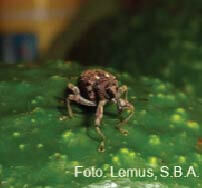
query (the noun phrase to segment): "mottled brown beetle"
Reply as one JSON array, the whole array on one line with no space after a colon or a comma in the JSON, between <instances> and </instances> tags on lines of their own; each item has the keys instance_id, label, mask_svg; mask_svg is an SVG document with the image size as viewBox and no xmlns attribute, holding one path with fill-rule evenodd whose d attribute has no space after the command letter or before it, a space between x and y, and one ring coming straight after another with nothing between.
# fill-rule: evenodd
<instances>
[{"instance_id":1,"label":"mottled brown beetle","mask_svg":"<svg viewBox=\"0 0 202 188\"><path fill-rule=\"evenodd\" d=\"M106 71L99 69L91 69L83 72L79 79L78 87L72 84L68 84L68 88L74 93L68 96L67 101L67 105L69 116L73 118L72 108L71 110L70 101L74 101L79 104L88 106L97 107L95 123L95 127L97 132L102 140L99 147L98 152L104 152L104 147L105 137L101 131L100 126L103 115L103 107L110 101L116 104L120 114L124 109L128 109L131 112L129 116L124 120L119 123L117 127L122 134L127 135L128 131L123 129L122 126L127 123L127 122L131 117L134 111L134 106L129 103L127 99L128 89L125 85L118 87L118 81L115 76ZM125 93L125 98L123 99L120 97Z\"/></svg>"}]
</instances>

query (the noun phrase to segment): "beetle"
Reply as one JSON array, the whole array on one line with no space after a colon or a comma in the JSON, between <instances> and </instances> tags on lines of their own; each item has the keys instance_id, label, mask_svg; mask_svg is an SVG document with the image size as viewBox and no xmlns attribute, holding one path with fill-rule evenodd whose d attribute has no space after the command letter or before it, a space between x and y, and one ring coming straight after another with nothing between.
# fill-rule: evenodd
<instances>
[{"instance_id":1,"label":"beetle","mask_svg":"<svg viewBox=\"0 0 202 188\"><path fill-rule=\"evenodd\" d=\"M130 104L127 98L128 92L128 88L125 84L119 87L117 78L107 71L100 69L89 69L82 72L78 80L78 87L70 83L69 82L68 87L72 92L72 94L69 94L67 98L67 107L69 116L73 118L73 113L71 107L70 102L73 101L81 105L96 107L96 116L94 125L98 134L102 140L101 141L98 150L100 153L105 151L104 145L105 147L105 137L100 128L103 115L103 108L107 103L111 102L117 105L118 112L120 113L127 108L130 112L129 116L117 125L118 130L124 135L128 135L128 131L122 128L128 121L132 116L134 112L134 105ZM121 98L124 94L125 98Z\"/></svg>"}]
</instances>

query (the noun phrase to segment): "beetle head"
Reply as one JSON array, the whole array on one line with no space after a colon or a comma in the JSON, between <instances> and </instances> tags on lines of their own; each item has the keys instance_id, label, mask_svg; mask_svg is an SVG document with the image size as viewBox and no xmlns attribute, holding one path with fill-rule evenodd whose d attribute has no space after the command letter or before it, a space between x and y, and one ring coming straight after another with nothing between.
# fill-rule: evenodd
<instances>
[{"instance_id":1,"label":"beetle head","mask_svg":"<svg viewBox=\"0 0 202 188\"><path fill-rule=\"evenodd\" d=\"M112 97L110 98L117 98L118 89L117 86L113 85L114 86L109 87L107 90L108 94Z\"/></svg>"}]
</instances>

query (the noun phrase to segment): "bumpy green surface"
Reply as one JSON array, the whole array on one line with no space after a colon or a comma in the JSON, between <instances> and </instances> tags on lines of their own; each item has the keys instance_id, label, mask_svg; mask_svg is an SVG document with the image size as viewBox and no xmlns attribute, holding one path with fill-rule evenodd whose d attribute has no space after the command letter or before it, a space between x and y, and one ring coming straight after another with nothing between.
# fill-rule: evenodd
<instances>
[{"instance_id":1,"label":"bumpy green surface","mask_svg":"<svg viewBox=\"0 0 202 188\"><path fill-rule=\"evenodd\" d=\"M174 165L181 166L186 174L189 166L193 166L197 174L202 176L202 158L200 145L196 146L198 138L202 137L201 119L200 114L202 112L201 101L197 98L192 98L182 91L178 90L171 84L156 78L143 77L135 78L126 73L121 73L111 69L108 69L117 76L121 84L126 84L129 88L129 100L136 106L136 111L135 115L126 126L130 134L126 137L121 135L115 128L115 126L119 120L116 109L113 105L107 107L103 118L102 129L107 138L106 153L98 153L97 148L99 143L99 139L93 127L94 110L88 111L76 105L72 106L76 116L72 119L66 116L66 108L58 101L57 97L63 97L67 82L76 83L80 71L84 69L75 63L69 62L65 63L58 61L40 67L30 68L20 65L10 68L1 66L0 73L0 178L3 187L16 188L52 188L75 187L84 187L88 188L95 187L99 188L119 185L121 187L159 187L163 188L172 187L202 187L202 179L199 177L193 177L193 173L189 177L171 178L160 178L160 166L168 166L172 175ZM115 169L126 168L152 168L157 178L153 177L113 178L109 176L109 167L111 164ZM88 178L80 176L76 179L73 174L75 165L80 165L86 168L93 166L102 168L105 173L106 177L98 178ZM149 100L143 100L144 97Z\"/></svg>"}]
</instances>

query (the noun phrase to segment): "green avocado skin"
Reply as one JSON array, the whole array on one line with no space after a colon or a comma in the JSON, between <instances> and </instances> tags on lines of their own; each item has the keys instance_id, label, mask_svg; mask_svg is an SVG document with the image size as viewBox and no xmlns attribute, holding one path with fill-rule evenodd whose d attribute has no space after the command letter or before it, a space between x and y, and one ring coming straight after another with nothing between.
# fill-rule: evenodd
<instances>
[{"instance_id":1,"label":"green avocado skin","mask_svg":"<svg viewBox=\"0 0 202 188\"><path fill-rule=\"evenodd\" d=\"M202 180L198 176L202 175L202 148L200 140L202 136L200 112L202 111L200 98L195 97L182 90L177 89L173 84L154 77L136 76L110 68L105 68L116 76L120 84L126 84L129 89L129 100L136 108L135 114L125 127L129 132L128 136L122 136L115 127L120 118L114 105L108 105L104 110L104 115L101 128L106 137L106 153L98 153L99 138L94 128L95 109L83 107L76 104L71 104L75 115L72 119L67 116L67 110L61 99L66 96L65 90L68 83L77 84L77 78L85 68L75 62L54 61L40 66L30 68L23 63L12 67L0 66L0 181L3 187L14 188L30 187L35 188L91 187L107 187L107 185L118 185L122 187L145 187L150 185L164 188L171 187L202 187ZM82 172L75 178L75 166L83 166L78 170L82 171L89 167L91 173L86 178L86 171ZM100 168L104 175L100 177L92 173L93 168ZM174 171L176 166L180 166L183 172L181 177L170 177L175 175L179 176L179 172ZM166 173L161 171L164 165L164 170L169 168L169 177L162 177ZM138 170L133 175L125 173L130 168ZM152 174L147 173L144 176L144 170L152 169ZM127 111L123 115L127 115Z\"/></svg>"}]
</instances>

